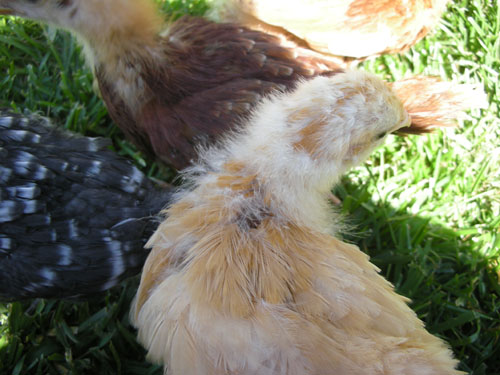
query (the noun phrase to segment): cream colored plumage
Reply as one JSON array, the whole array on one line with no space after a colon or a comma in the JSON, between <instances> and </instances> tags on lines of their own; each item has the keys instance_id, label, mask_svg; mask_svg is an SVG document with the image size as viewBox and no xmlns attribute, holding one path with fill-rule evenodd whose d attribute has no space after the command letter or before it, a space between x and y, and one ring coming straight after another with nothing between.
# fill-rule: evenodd
<instances>
[{"instance_id":1,"label":"cream colored plumage","mask_svg":"<svg viewBox=\"0 0 500 375\"><path fill-rule=\"evenodd\" d=\"M290 0L212 0L212 9L208 16L218 21L235 22L268 32L286 35L320 52L340 56L345 56L358 59L381 54L403 52L425 36L438 22L449 0Z\"/></svg>"},{"instance_id":2,"label":"cream colored plumage","mask_svg":"<svg viewBox=\"0 0 500 375\"><path fill-rule=\"evenodd\" d=\"M275 95L263 101L241 131L229 138L219 147L204 152L199 163L186 172L191 185L178 195L176 202L164 212L167 217L147 244L153 248L144 268L139 290L132 306L131 318L138 331L139 340L148 350L150 359L165 365L166 374L310 375L401 374L435 375L460 374L454 368L456 363L445 343L427 332L415 314L407 305L407 299L395 293L391 284L378 274L378 270L356 246L344 243L335 237L340 228L339 219L328 207L327 198L332 186L347 169L363 161L384 139L386 134L409 124L410 120L402 104L387 85L374 76L360 72L348 72L329 77L318 77L300 84L293 93Z\"/></svg>"},{"instance_id":3,"label":"cream colored plumage","mask_svg":"<svg viewBox=\"0 0 500 375\"><path fill-rule=\"evenodd\" d=\"M39 0L0 0L0 14L15 15L53 24L74 33L84 44L87 57L110 115L128 139L149 156L180 169L188 166L196 155L195 148L199 142L212 143L233 127L239 118L247 117L260 98L276 89L292 89L300 79L321 75L330 75L344 69L329 57L299 46L287 39L252 30L237 24L214 23L199 17L182 17L175 21L164 23L154 0ZM412 116L412 126L403 130L413 133L426 133L436 127L447 126L465 110L482 106L484 95L481 90L475 90L468 85L442 84L429 77L418 76L397 81L394 88Z\"/></svg>"}]
</instances>

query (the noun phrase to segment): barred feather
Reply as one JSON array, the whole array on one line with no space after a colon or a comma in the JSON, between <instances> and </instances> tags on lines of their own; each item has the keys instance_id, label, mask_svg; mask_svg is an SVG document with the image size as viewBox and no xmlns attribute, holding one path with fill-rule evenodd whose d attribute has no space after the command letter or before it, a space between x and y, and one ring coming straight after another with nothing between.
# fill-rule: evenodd
<instances>
[{"instance_id":1,"label":"barred feather","mask_svg":"<svg viewBox=\"0 0 500 375\"><path fill-rule=\"evenodd\" d=\"M83 137L53 126L47 119L34 115L24 116L5 111L0 112L0 300L16 300L35 297L58 298L80 297L104 291L114 286L127 277L139 273L149 251L143 248L146 240L157 227L159 220L156 215L169 201L171 193L168 189L160 190L128 161L109 150L110 143L107 139Z\"/></svg>"}]
</instances>

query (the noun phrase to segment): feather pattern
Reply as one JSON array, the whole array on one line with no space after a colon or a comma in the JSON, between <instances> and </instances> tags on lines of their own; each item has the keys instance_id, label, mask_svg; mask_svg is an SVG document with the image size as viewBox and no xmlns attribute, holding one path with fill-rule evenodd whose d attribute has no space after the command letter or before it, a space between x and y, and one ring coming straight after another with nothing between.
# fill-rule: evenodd
<instances>
[{"instance_id":1,"label":"feather pattern","mask_svg":"<svg viewBox=\"0 0 500 375\"><path fill-rule=\"evenodd\" d=\"M434 77L416 76L391 83L391 87L402 100L403 104L412 117L412 127L401 129L399 133L408 133L419 134L432 131L437 126L443 127L450 126L455 126L456 119L465 118L465 111L470 108L487 108L487 97L482 88L477 85L471 84L464 84L458 85L454 83L441 81L438 77Z\"/></svg>"},{"instance_id":2,"label":"feather pattern","mask_svg":"<svg viewBox=\"0 0 500 375\"><path fill-rule=\"evenodd\" d=\"M132 164L108 149L110 142L106 139L85 137L57 128L46 119L35 115L24 116L0 110L0 276L0 300L15 300L37 297L56 298L78 297L104 291L116 285L122 280L139 272L148 254L143 245L159 224L159 218L155 215L169 202L171 191L167 188L160 190Z\"/></svg>"},{"instance_id":3,"label":"feather pattern","mask_svg":"<svg viewBox=\"0 0 500 375\"><path fill-rule=\"evenodd\" d=\"M303 82L291 93L271 96L261 104L238 133L226 138L220 147L207 150L185 176L191 183L164 213L167 217L146 244L152 249L144 267L140 286L131 310L131 319L138 328L138 339L147 347L150 360L165 364L166 374L238 374L242 375L343 374L460 374L454 368L456 363L445 344L425 330L422 323L407 305L408 300L394 292L392 285L378 274L378 270L356 246L344 243L335 237L342 225L326 204L327 193L344 171L363 160L383 139L385 134L409 125L410 121L402 104L388 86L375 77L359 72L348 72L329 77L319 77ZM297 143L312 146L304 148Z\"/></svg>"},{"instance_id":4,"label":"feather pattern","mask_svg":"<svg viewBox=\"0 0 500 375\"><path fill-rule=\"evenodd\" d=\"M179 169L188 166L196 156L196 146L211 144L236 126L240 120L246 118L263 97L277 91L292 90L299 81L317 76L331 76L343 71L344 67L337 60L311 50L292 38L251 29L236 23L215 23L206 19L186 16L175 21L163 22L152 0L74 0L62 3L57 0L34 1L24 0L0 0L0 7L5 12L51 23L74 32L86 47L86 56L95 74L104 101L114 122L121 128L129 140L147 154ZM449 124L449 114L455 113L454 118L477 102L464 99L463 93L470 91L459 85L452 85L427 107L425 100L417 107L418 115L426 114L421 121L413 123L410 132L423 134L432 128ZM414 102L414 85L433 91L433 86L428 80L424 86L417 83L422 77L415 77L413 82L403 80L399 86L400 100ZM332 40L345 40L333 33ZM307 19L307 11L300 14ZM447 118L440 118L443 112Z\"/></svg>"},{"instance_id":5,"label":"feather pattern","mask_svg":"<svg viewBox=\"0 0 500 375\"><path fill-rule=\"evenodd\" d=\"M184 16L166 28L162 35L159 51L161 58L152 61L141 58L134 65L142 66L140 76L145 85L143 105L138 107L127 105L117 93L113 80L106 79L109 64L103 64L97 67L97 76L101 91L112 116L119 115L118 123L130 123L123 129L135 131L131 138L146 138L143 143L150 143L155 155L159 155L162 160L180 169L195 157L195 144L211 144L234 123L241 118L246 116L262 96L274 91L292 88L299 79L323 73L331 74L342 69L326 59L319 61L308 57L309 53L304 53L281 45L276 37L247 29L233 24L216 24L201 18ZM142 129L137 130L133 125L134 120ZM151 67L145 65L153 63Z\"/></svg>"}]
</instances>

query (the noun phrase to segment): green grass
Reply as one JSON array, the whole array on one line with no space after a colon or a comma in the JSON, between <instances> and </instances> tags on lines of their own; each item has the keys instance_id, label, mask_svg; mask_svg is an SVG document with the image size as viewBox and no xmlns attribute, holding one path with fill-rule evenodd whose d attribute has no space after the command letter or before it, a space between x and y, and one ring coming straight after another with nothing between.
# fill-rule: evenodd
<instances>
[{"instance_id":1,"label":"green grass","mask_svg":"<svg viewBox=\"0 0 500 375\"><path fill-rule=\"evenodd\" d=\"M391 79L419 73L437 75L460 82L482 83L490 101L489 109L474 112L457 128L419 137L393 138L364 165L350 172L334 192L343 200L342 208L355 228L355 233L345 236L368 253L399 292L413 299L412 306L429 330L447 341L461 362L460 369L475 375L500 375L500 123L499 119L500 11L496 2L484 0L461 0L451 3L438 29L403 56L386 56L364 63L363 67ZM144 351L135 340L135 333L128 323L128 309L138 281L132 280L103 296L84 302L52 301L44 300L0 305L0 374L161 374L161 369L144 360ZM0 106L12 107L18 111L36 111L51 117L67 128L86 134L112 137L116 151L130 157L150 176L167 177L168 172L150 163L131 146L111 122L102 103L92 91L92 77L84 66L78 45L67 34L26 21L5 18L0 20ZM165 5L166 11L178 14L203 12L206 8L203 1L175 1Z\"/></svg>"}]
</instances>

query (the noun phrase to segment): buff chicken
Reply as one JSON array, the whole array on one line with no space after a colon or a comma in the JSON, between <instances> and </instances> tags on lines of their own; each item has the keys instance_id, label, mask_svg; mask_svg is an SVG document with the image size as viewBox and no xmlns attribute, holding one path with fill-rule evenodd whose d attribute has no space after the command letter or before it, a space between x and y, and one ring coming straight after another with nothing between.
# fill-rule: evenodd
<instances>
[{"instance_id":1,"label":"buff chicken","mask_svg":"<svg viewBox=\"0 0 500 375\"><path fill-rule=\"evenodd\" d=\"M196 155L195 150L198 144L210 144L248 115L263 95L292 89L298 81L319 75L331 76L344 70L329 58L296 44L290 40L247 28L238 24L215 23L203 18L185 16L175 21L165 23L152 0L80 0L64 1L0 0L0 13L16 15L54 24L75 33L84 44L87 59L92 69L111 117L129 139L147 154L179 169L188 165ZM432 127L449 125L449 114L454 120L463 110L476 106L478 93L467 86L436 83L433 78L417 77L397 83L395 88L410 114L415 114L412 126L401 131L415 133L428 132Z\"/></svg>"},{"instance_id":2,"label":"buff chicken","mask_svg":"<svg viewBox=\"0 0 500 375\"><path fill-rule=\"evenodd\" d=\"M393 91L380 79L363 72L349 71L329 77L318 77L298 84L296 90L266 98L238 132L226 137L219 147L206 149L196 164L184 173L190 184L163 213L167 216L146 245L152 249L143 270L140 286L131 310L131 318L138 330L139 341L147 348L150 360L164 364L166 375L216 374L239 375L317 375L321 374L350 375L457 375L456 361L444 342L429 333L407 304L408 300L395 292L391 284L378 274L378 270L357 247L339 240L340 220L330 209L327 201L330 190L346 170L362 162L389 134L411 125L408 113Z\"/></svg>"},{"instance_id":3,"label":"buff chicken","mask_svg":"<svg viewBox=\"0 0 500 375\"><path fill-rule=\"evenodd\" d=\"M213 0L212 8L209 17L220 22L236 22L263 31L285 36L319 52L337 56L358 59L390 53L404 52L421 39L436 26L446 8L448 0L307 0L275 0L271 1L261 0Z\"/></svg>"},{"instance_id":4,"label":"buff chicken","mask_svg":"<svg viewBox=\"0 0 500 375\"><path fill-rule=\"evenodd\" d=\"M171 190L166 187L158 188L128 161L108 149L110 142L102 138L90 138L68 132L51 124L47 119L34 115L25 116L5 111L0 112L0 300L9 301L30 298L59 298L82 297L104 291L114 286L127 277L139 273L148 253L143 247L160 222L157 214L170 200Z\"/></svg>"}]
</instances>

